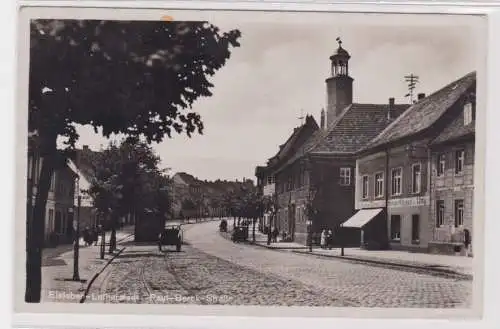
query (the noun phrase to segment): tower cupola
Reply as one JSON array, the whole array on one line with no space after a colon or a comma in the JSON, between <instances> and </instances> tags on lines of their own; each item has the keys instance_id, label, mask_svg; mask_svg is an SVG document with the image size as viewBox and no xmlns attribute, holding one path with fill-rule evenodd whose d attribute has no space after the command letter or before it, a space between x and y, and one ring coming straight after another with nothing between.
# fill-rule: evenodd
<instances>
[{"instance_id":1,"label":"tower cupola","mask_svg":"<svg viewBox=\"0 0 500 329\"><path fill-rule=\"evenodd\" d=\"M334 53L330 56L331 66L331 75L326 79L327 95L326 128L329 129L346 107L352 104L353 98L353 80L349 75L349 61L351 57L347 50L343 49L341 40L339 36L336 40L338 44L338 47Z\"/></svg>"},{"instance_id":2,"label":"tower cupola","mask_svg":"<svg viewBox=\"0 0 500 329\"><path fill-rule=\"evenodd\" d=\"M331 74L333 77L338 76L349 76L348 68L348 64L350 57L349 53L342 47L342 42L340 38L335 39L338 43L338 48L330 58L331 62Z\"/></svg>"}]
</instances>

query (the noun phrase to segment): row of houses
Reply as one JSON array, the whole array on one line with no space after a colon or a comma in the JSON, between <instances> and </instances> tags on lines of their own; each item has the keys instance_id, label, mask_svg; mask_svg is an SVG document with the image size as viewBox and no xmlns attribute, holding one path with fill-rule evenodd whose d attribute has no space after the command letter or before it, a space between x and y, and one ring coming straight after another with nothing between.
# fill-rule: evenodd
<instances>
[{"instance_id":1,"label":"row of houses","mask_svg":"<svg viewBox=\"0 0 500 329\"><path fill-rule=\"evenodd\" d=\"M217 180L215 181L201 180L188 173L180 172L172 176L172 188L171 192L173 200L173 214L175 218L192 218L229 216L229 210L226 204L225 200L228 196L233 195L243 190L250 191L255 188L252 180L243 178L242 181L237 181Z\"/></svg>"},{"instance_id":2,"label":"row of houses","mask_svg":"<svg viewBox=\"0 0 500 329\"><path fill-rule=\"evenodd\" d=\"M331 58L331 74L326 80L327 101L326 112L322 109L319 126L312 116L307 116L304 124L296 128L274 157L270 158L265 166L256 167L257 181L262 193L273 198L276 206L264 215L263 225L275 226L292 240L306 244L311 231L313 236L325 229L337 231L337 242L345 245L449 253L453 253L463 246L464 236L472 231L474 185L473 180L475 133L475 106L476 75L473 71L430 95L420 94L414 104L395 104L394 98L389 98L387 104L361 104L353 102L353 80L349 75L349 53L340 45ZM315 211L307 212L308 206Z\"/></svg>"},{"instance_id":3,"label":"row of houses","mask_svg":"<svg viewBox=\"0 0 500 329\"><path fill-rule=\"evenodd\" d=\"M97 152L91 150L86 145L76 151L74 159L64 158L61 165L57 167L52 176L46 205L44 238L47 244L62 243L70 243L73 239L73 222L78 216L81 228L92 228L105 222L104 218L99 218L98 213L93 205L93 201L86 192L90 187L93 175L92 160ZM35 151L33 144L35 140L32 135L28 139L27 192L28 199L27 212L32 211L36 197L43 159ZM122 224L131 224L134 220L132 215L122 219ZM32 204L28 203L31 198Z\"/></svg>"}]
</instances>

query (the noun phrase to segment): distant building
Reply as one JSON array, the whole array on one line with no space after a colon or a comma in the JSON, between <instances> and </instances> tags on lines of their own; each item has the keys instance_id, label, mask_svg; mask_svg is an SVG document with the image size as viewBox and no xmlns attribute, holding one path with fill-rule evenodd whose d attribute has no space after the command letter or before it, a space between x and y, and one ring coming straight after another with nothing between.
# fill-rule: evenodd
<instances>
[{"instance_id":1,"label":"distant building","mask_svg":"<svg viewBox=\"0 0 500 329\"><path fill-rule=\"evenodd\" d=\"M455 161L462 167L461 175L466 171L471 173L470 167L465 167L463 154L467 154L468 164L472 165L473 144L462 141L458 144L448 143L449 130L469 131L467 127L455 128L457 117L462 115L464 106L475 91L476 74L471 73L428 96L420 95L419 100L397 118L383 131L358 153L356 164L356 205L357 213L342 225L346 227L362 228L361 244L378 246L383 245L395 249L426 251L434 241L450 242L449 219L452 213L454 199L463 201L469 207L471 203L472 193L462 191L455 196L454 188L464 189L466 184L470 189L472 183L468 176L460 177L442 168L455 168L449 164ZM458 154L460 160L453 160L452 155L459 150L466 152ZM434 144L432 158L429 144ZM436 224L434 213L439 217L438 224Z\"/></svg>"}]
</instances>

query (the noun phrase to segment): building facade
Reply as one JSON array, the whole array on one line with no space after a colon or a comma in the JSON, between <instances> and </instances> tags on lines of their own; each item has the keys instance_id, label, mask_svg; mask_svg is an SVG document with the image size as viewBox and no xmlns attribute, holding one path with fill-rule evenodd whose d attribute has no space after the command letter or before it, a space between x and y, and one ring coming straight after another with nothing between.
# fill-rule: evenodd
<instances>
[{"instance_id":1,"label":"building facade","mask_svg":"<svg viewBox=\"0 0 500 329\"><path fill-rule=\"evenodd\" d=\"M56 169L52 175L46 204L45 219L45 227L44 238L47 245L52 245L58 243L67 243L72 241L73 237L74 200L75 192L75 183L76 175L67 165ZM27 175L28 201L31 195L32 203L28 207L27 211L32 213L38 188L38 183L40 176L43 162L43 158L39 157L32 150L28 150L28 170Z\"/></svg>"},{"instance_id":2,"label":"building facade","mask_svg":"<svg viewBox=\"0 0 500 329\"><path fill-rule=\"evenodd\" d=\"M446 214L435 208L442 209L442 203L454 203L449 195L444 201L440 194L455 188L454 180L443 173L436 177L443 163L446 167L451 154L457 151L453 148L441 149L436 140L463 111L464 105L475 91L475 73L470 73L427 97L421 96L418 101L407 110L372 141L368 146L358 153L356 189L356 215L343 225L350 227L356 227L363 232L361 243L365 246L371 242L379 246L405 250L426 251L438 240L446 241L451 239L448 227L441 229ZM440 228L436 226L435 213L440 215ZM469 147L459 146L470 155L471 149L470 143ZM472 186L469 179L466 185ZM436 157L440 157L439 163Z\"/></svg>"},{"instance_id":3,"label":"building facade","mask_svg":"<svg viewBox=\"0 0 500 329\"><path fill-rule=\"evenodd\" d=\"M472 97L464 104L464 109L431 144L431 152L432 175L430 183L431 203L429 230L432 234L432 240L429 244L429 252L436 253L453 254L457 252L464 254L464 247L465 234L467 230L472 238L473 234L473 214L475 134L475 101ZM475 240L472 239L471 248Z\"/></svg>"}]
</instances>

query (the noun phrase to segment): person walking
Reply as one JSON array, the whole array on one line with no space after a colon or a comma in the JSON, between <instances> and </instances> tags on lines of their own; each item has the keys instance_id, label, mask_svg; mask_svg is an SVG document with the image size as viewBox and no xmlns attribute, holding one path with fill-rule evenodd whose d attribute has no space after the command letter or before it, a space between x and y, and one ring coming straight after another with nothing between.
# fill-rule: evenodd
<instances>
[{"instance_id":1,"label":"person walking","mask_svg":"<svg viewBox=\"0 0 500 329\"><path fill-rule=\"evenodd\" d=\"M470 253L471 238L469 229L465 229L464 232L464 238L465 256L468 257Z\"/></svg>"},{"instance_id":2,"label":"person walking","mask_svg":"<svg viewBox=\"0 0 500 329\"><path fill-rule=\"evenodd\" d=\"M327 237L326 234L327 234L325 229L323 229L320 236L320 245L322 249L325 249L326 245L326 241Z\"/></svg>"},{"instance_id":3,"label":"person walking","mask_svg":"<svg viewBox=\"0 0 500 329\"><path fill-rule=\"evenodd\" d=\"M327 237L327 245L329 250L331 250L333 245L333 234L332 230L328 230Z\"/></svg>"}]
</instances>

